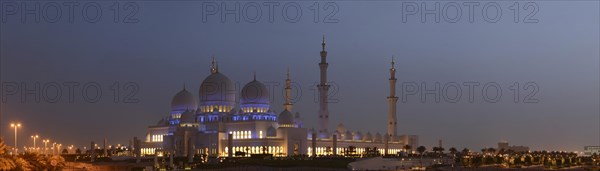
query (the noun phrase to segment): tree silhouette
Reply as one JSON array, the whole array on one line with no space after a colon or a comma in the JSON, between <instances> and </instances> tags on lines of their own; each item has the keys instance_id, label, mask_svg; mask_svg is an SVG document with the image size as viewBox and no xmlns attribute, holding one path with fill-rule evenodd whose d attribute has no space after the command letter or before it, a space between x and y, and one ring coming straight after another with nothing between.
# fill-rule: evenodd
<instances>
[{"instance_id":1,"label":"tree silhouette","mask_svg":"<svg viewBox=\"0 0 600 171\"><path fill-rule=\"evenodd\" d=\"M417 149L417 150L421 155L421 157L426 150L426 147L424 146L419 146Z\"/></svg>"},{"instance_id":2,"label":"tree silhouette","mask_svg":"<svg viewBox=\"0 0 600 171\"><path fill-rule=\"evenodd\" d=\"M47 158L44 156L37 153L33 153L27 152L20 157L27 161L28 161L32 167L32 170L43 170L48 167L46 166L48 165Z\"/></svg>"},{"instance_id":3,"label":"tree silhouette","mask_svg":"<svg viewBox=\"0 0 600 171\"><path fill-rule=\"evenodd\" d=\"M15 171L16 170L27 171L32 171L34 170L34 166L32 165L26 160L22 158L18 157L14 158L14 159L16 167Z\"/></svg>"},{"instance_id":4,"label":"tree silhouette","mask_svg":"<svg viewBox=\"0 0 600 171\"><path fill-rule=\"evenodd\" d=\"M411 145L407 145L409 144L403 146L403 148L408 152L410 152L408 151L412 149Z\"/></svg>"},{"instance_id":5,"label":"tree silhouette","mask_svg":"<svg viewBox=\"0 0 600 171\"><path fill-rule=\"evenodd\" d=\"M455 147L451 147L449 150L452 155L453 153L453 155L457 153L457 149Z\"/></svg>"},{"instance_id":6,"label":"tree silhouette","mask_svg":"<svg viewBox=\"0 0 600 171\"><path fill-rule=\"evenodd\" d=\"M462 151L462 153L463 155L467 155L470 151L468 148L464 148Z\"/></svg>"},{"instance_id":7,"label":"tree silhouette","mask_svg":"<svg viewBox=\"0 0 600 171\"><path fill-rule=\"evenodd\" d=\"M0 138L0 170L11 170L15 169L16 166L14 160L12 160L12 157L7 154L7 147L2 138Z\"/></svg>"}]
</instances>

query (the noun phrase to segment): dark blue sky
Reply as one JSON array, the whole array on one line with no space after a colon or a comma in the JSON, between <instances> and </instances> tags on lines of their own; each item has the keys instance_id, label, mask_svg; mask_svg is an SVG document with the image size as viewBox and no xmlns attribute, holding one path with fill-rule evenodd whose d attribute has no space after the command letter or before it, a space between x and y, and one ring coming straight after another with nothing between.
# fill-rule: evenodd
<instances>
[{"instance_id":1,"label":"dark blue sky","mask_svg":"<svg viewBox=\"0 0 600 171\"><path fill-rule=\"evenodd\" d=\"M316 127L317 111L313 86L318 79L318 67L321 36L326 34L329 68L329 79L339 89L333 97L338 102L330 104L331 127L343 122L350 130L384 132L387 113L388 73L390 57L395 55L397 62L398 96L402 97L402 84L423 83L430 89L435 84L478 82L472 104L468 100L467 88L463 86L461 100L454 104L442 99L438 104L430 94L422 103L419 94L407 97L407 102L398 102L399 133L420 135L421 144L431 147L441 138L447 147L479 149L505 140L517 145L527 145L535 149L582 151L583 146L600 144L599 77L599 5L597 1L538 1L532 4L519 2L519 23L514 22L513 1L482 1L475 8L474 22L468 22L468 8L460 1L428 1L415 5L431 9L438 2L441 8L449 6L437 24L433 15L426 15L426 22L421 22L420 14L409 15L403 23L403 1L334 1L330 3L318 1L320 22L314 23L314 1L282 1L275 8L274 21L270 23L264 1L239 1L241 7L248 6L238 22L228 13L223 23L220 14L208 15L213 1L138 1L133 4L119 3L119 23L113 22L112 2L97 1L102 10L102 18L93 24L83 19L82 8L88 6L87 17L94 18L93 1L81 2L75 9L73 23L68 22L68 8L58 0L63 16L55 23L47 22L54 16L51 1L42 1L39 8L50 10L36 23L29 14L23 24L20 13L9 15L11 11L0 11L5 20L1 25L1 74L4 85L1 122L3 137L12 137L9 122L18 120L24 124L19 140L30 145L29 135L36 133L65 144L86 145L91 140L99 142L105 137L112 143L125 143L134 136L144 137L147 126L155 123L169 112L171 98L185 83L196 96L201 81L208 75L211 57L216 56L221 71L242 86L252 80L252 72L256 71L258 80L265 82L278 82L274 96L272 109L282 111L282 87L286 69L290 68L293 80L301 86L301 97L293 109L301 113L307 127ZM14 82L25 85L78 82L73 103L69 103L66 86L62 86L62 97L56 104L43 99L37 104L29 95L22 105L20 95L6 95L6 86ZM82 98L81 87L90 82L96 82L103 90L100 101L91 104ZM484 101L481 88L492 81L502 87L502 98L496 103ZM497 3L502 10L502 15L496 23L485 20L481 8L490 2ZM281 13L286 3L298 3L303 14L297 22L286 21ZM122 90L127 82L134 82L140 88L135 97L139 103L123 103L123 99L130 90ZM524 89L529 81L537 84L536 103L524 103L523 99L534 90ZM454 23L443 19L456 15L452 2L463 8L460 20ZM261 19L255 23L245 19L254 16L254 2L262 9ZM118 81L121 88L119 103L114 103L112 85ZM514 103L514 81L519 83L519 103ZM523 23L535 7L539 10L529 19L537 19L537 23ZM121 22L137 6L139 10L130 18L134 23ZM288 4L287 18L294 18L294 4ZM328 24L321 21L333 10L335 14ZM495 11L490 8L487 17L493 18ZM235 1L227 1L228 8L233 8ZM413 5L410 1L404 1L404 8Z\"/></svg>"}]
</instances>

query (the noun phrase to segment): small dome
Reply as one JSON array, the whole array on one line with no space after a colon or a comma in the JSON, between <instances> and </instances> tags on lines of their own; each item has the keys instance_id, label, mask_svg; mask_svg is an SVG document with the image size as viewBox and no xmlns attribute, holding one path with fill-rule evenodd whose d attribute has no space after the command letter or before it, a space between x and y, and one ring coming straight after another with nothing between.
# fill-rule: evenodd
<instances>
[{"instance_id":1,"label":"small dome","mask_svg":"<svg viewBox=\"0 0 600 171\"><path fill-rule=\"evenodd\" d=\"M353 140L359 141L362 140L363 137L361 132L359 131L355 132L353 134Z\"/></svg>"},{"instance_id":2,"label":"small dome","mask_svg":"<svg viewBox=\"0 0 600 171\"><path fill-rule=\"evenodd\" d=\"M240 103L243 104L268 104L270 103L268 90L264 84L256 80L253 80L245 85L242 89Z\"/></svg>"},{"instance_id":3,"label":"small dome","mask_svg":"<svg viewBox=\"0 0 600 171\"><path fill-rule=\"evenodd\" d=\"M235 105L235 86L233 82L226 76L218 72L215 72L205 78L201 84L199 91L199 95L200 105L208 104L218 102L225 102L229 105Z\"/></svg>"},{"instance_id":4,"label":"small dome","mask_svg":"<svg viewBox=\"0 0 600 171\"><path fill-rule=\"evenodd\" d=\"M197 104L192 94L188 91L184 88L173 97L171 103L171 110L174 111L197 110Z\"/></svg>"},{"instance_id":5,"label":"small dome","mask_svg":"<svg viewBox=\"0 0 600 171\"><path fill-rule=\"evenodd\" d=\"M329 132L325 130L326 131L319 131L318 134L318 138L323 139L327 139L331 138L331 136Z\"/></svg>"},{"instance_id":6,"label":"small dome","mask_svg":"<svg viewBox=\"0 0 600 171\"><path fill-rule=\"evenodd\" d=\"M194 123L196 122L195 117L194 111L190 110L187 110L181 114L181 118L180 123Z\"/></svg>"},{"instance_id":7,"label":"small dome","mask_svg":"<svg viewBox=\"0 0 600 171\"><path fill-rule=\"evenodd\" d=\"M278 117L278 122L280 126L285 124L286 125L293 125L294 123L294 118L292 114L292 113L287 110L282 111Z\"/></svg>"},{"instance_id":8,"label":"small dome","mask_svg":"<svg viewBox=\"0 0 600 171\"><path fill-rule=\"evenodd\" d=\"M381 134L380 133L376 133L376 134L374 138L374 142L382 142L382 138L383 139Z\"/></svg>"},{"instance_id":9,"label":"small dome","mask_svg":"<svg viewBox=\"0 0 600 171\"><path fill-rule=\"evenodd\" d=\"M370 132L366 132L368 133L363 137L363 140L368 141L373 141L373 137L371 133Z\"/></svg>"},{"instance_id":10,"label":"small dome","mask_svg":"<svg viewBox=\"0 0 600 171\"><path fill-rule=\"evenodd\" d=\"M400 138L401 140L400 136L393 136L392 138L392 142L400 142Z\"/></svg>"},{"instance_id":11,"label":"small dome","mask_svg":"<svg viewBox=\"0 0 600 171\"><path fill-rule=\"evenodd\" d=\"M298 128L302 128L303 126L303 122L301 118L300 119L300 115L299 112L296 112L294 118L294 123Z\"/></svg>"},{"instance_id":12,"label":"small dome","mask_svg":"<svg viewBox=\"0 0 600 171\"><path fill-rule=\"evenodd\" d=\"M270 126L267 130L267 137L275 137L277 136L277 132L275 128L272 126Z\"/></svg>"},{"instance_id":13,"label":"small dome","mask_svg":"<svg viewBox=\"0 0 600 171\"><path fill-rule=\"evenodd\" d=\"M312 139L312 134L315 133L315 129L313 128L309 129L308 129L307 133L307 137L308 139Z\"/></svg>"},{"instance_id":14,"label":"small dome","mask_svg":"<svg viewBox=\"0 0 600 171\"><path fill-rule=\"evenodd\" d=\"M347 130L343 137L343 140L352 140L353 138L353 137L352 133L348 130L348 132Z\"/></svg>"},{"instance_id":15,"label":"small dome","mask_svg":"<svg viewBox=\"0 0 600 171\"><path fill-rule=\"evenodd\" d=\"M342 134L344 134L347 130L343 124L344 123L339 123L336 128L337 133L341 135Z\"/></svg>"}]
</instances>

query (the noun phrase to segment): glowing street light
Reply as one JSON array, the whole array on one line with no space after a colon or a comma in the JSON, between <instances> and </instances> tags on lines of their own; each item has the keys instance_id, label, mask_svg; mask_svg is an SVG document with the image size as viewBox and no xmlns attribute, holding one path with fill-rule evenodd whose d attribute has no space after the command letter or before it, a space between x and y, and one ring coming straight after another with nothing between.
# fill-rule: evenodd
<instances>
[{"instance_id":1,"label":"glowing street light","mask_svg":"<svg viewBox=\"0 0 600 171\"><path fill-rule=\"evenodd\" d=\"M33 140L33 145L34 151L36 148L36 139L40 137L37 135L32 135L31 137Z\"/></svg>"},{"instance_id":2,"label":"glowing street light","mask_svg":"<svg viewBox=\"0 0 600 171\"><path fill-rule=\"evenodd\" d=\"M14 127L14 139L15 153L16 153L18 149L17 140L17 131L20 126L21 128L21 124L19 123L11 123L10 127L11 126L13 129Z\"/></svg>"},{"instance_id":3,"label":"glowing street light","mask_svg":"<svg viewBox=\"0 0 600 171\"><path fill-rule=\"evenodd\" d=\"M53 156L55 153L56 144L58 143L55 142L53 143L52 144L52 149L51 147L52 153Z\"/></svg>"},{"instance_id":4,"label":"glowing street light","mask_svg":"<svg viewBox=\"0 0 600 171\"><path fill-rule=\"evenodd\" d=\"M74 145L70 145L69 147L68 145L68 150L69 148L68 152L71 153L74 147Z\"/></svg>"},{"instance_id":5,"label":"glowing street light","mask_svg":"<svg viewBox=\"0 0 600 171\"><path fill-rule=\"evenodd\" d=\"M43 139L44 147L44 154L46 154L47 146L48 141L49 143L49 139L45 139L44 141Z\"/></svg>"}]
</instances>

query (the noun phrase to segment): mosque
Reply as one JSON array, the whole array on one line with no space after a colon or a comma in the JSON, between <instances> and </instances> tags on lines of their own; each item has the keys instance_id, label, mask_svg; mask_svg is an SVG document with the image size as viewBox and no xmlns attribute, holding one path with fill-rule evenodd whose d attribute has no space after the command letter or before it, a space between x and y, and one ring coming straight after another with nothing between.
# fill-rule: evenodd
<instances>
[{"instance_id":1,"label":"mosque","mask_svg":"<svg viewBox=\"0 0 600 171\"><path fill-rule=\"evenodd\" d=\"M269 92L264 84L254 78L241 89L239 103L236 107L236 89L233 81L219 71L218 65L213 58L210 74L204 79L199 88L199 96L195 97L185 86L173 98L171 102L171 111L169 115L162 119L155 125L149 126L145 140L141 142L138 154L143 156L158 155L170 155L190 158L194 155L203 155L217 157L226 157L249 156L253 154L271 154L275 156L285 156L306 155L310 156L345 155L360 156L368 152L378 154L396 154L406 150L404 145L409 145L414 150L418 145L418 135L397 135L396 105L398 98L395 94L396 83L394 61L391 63L389 84L390 88L390 94L387 98L389 108L388 113L387 133L383 134L348 130L341 122L333 131L329 127L328 92L330 87L327 83L327 70L328 66L325 39L323 38L320 64L320 81L318 85L319 97L318 129L308 129L303 127L303 119L299 113L292 110L293 105L291 101L291 80L289 70L285 82L285 102L283 106L284 110L278 114L274 113L270 105Z\"/></svg>"}]
</instances>

